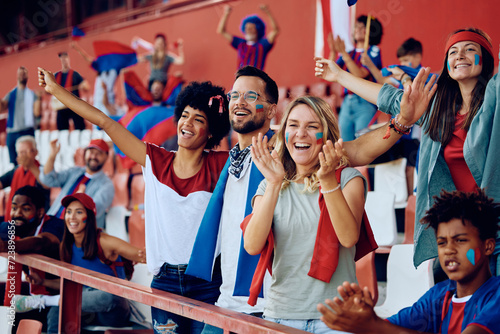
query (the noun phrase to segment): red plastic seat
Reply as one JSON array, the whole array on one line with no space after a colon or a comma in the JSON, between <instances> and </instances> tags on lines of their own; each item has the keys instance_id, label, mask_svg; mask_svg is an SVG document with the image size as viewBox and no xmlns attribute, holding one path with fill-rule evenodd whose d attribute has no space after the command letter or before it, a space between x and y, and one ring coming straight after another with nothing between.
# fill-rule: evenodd
<instances>
[{"instance_id":1,"label":"red plastic seat","mask_svg":"<svg viewBox=\"0 0 500 334\"><path fill-rule=\"evenodd\" d=\"M376 304L378 297L378 286L376 273L375 262L375 252L371 252L356 262L356 275L358 283L361 288L368 287L374 301L374 304Z\"/></svg>"},{"instance_id":2,"label":"red plastic seat","mask_svg":"<svg viewBox=\"0 0 500 334\"><path fill-rule=\"evenodd\" d=\"M16 333L19 334L41 334L43 325L40 321L36 320L28 319L21 319L19 323Z\"/></svg>"},{"instance_id":3,"label":"red plastic seat","mask_svg":"<svg viewBox=\"0 0 500 334\"><path fill-rule=\"evenodd\" d=\"M309 88L309 94L322 98L324 98L328 96L329 95L328 88L329 88L327 83L323 82L318 82L311 84Z\"/></svg>"},{"instance_id":4,"label":"red plastic seat","mask_svg":"<svg viewBox=\"0 0 500 334\"><path fill-rule=\"evenodd\" d=\"M307 95L307 90L308 92L307 86L304 84L299 84L301 85L297 85L290 87L290 98L293 99L302 96Z\"/></svg>"}]
</instances>

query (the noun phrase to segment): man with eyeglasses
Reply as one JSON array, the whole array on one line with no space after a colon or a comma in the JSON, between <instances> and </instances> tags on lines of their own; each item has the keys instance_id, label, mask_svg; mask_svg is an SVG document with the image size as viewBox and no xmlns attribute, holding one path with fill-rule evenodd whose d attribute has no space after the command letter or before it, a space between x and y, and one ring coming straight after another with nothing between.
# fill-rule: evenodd
<instances>
[{"instance_id":1,"label":"man with eyeglasses","mask_svg":"<svg viewBox=\"0 0 500 334\"><path fill-rule=\"evenodd\" d=\"M223 282L220 289L221 293L216 305L236 311L254 315L261 316L264 308L263 298L258 298L257 304L253 307L247 304L250 285L259 257L250 255L244 250L240 225L243 220L252 210L251 201L259 184L264 178L251 161L250 148L252 137L262 133L270 138L274 134L270 129L271 119L275 116L278 98L278 89L276 83L263 71L251 66L245 66L238 70L232 89L228 94L231 126L238 136L238 142L230 152L230 156L222 173L209 203L198 233L186 274L210 280L216 257L220 255ZM202 334L223 333L222 329L206 324Z\"/></svg>"}]
</instances>

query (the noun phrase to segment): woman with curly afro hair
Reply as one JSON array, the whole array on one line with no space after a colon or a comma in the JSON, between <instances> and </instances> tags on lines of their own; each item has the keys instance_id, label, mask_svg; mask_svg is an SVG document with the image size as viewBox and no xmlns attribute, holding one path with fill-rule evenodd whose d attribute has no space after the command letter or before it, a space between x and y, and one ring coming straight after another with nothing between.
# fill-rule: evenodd
<instances>
[{"instance_id":1,"label":"woman with curly afro hair","mask_svg":"<svg viewBox=\"0 0 500 334\"><path fill-rule=\"evenodd\" d=\"M228 133L230 128L228 112L228 102L225 96L224 89L209 82L191 82L178 96L175 108L175 116L177 121L178 151L168 151L153 144L143 142L137 138L124 127L84 101L78 99L57 84L52 73L39 68L39 82L42 87L78 114L104 130L118 147L130 158L142 166L145 183L145 211L147 262L149 270L155 275L152 282L151 287L209 303L214 304L219 295L219 287L221 283L220 269L214 271L212 281L208 282L185 274L186 269L201 220L221 172L228 157L228 151L220 152L212 151ZM152 307L153 325L156 333L168 328L177 333L200 333L204 324Z\"/></svg>"}]
</instances>

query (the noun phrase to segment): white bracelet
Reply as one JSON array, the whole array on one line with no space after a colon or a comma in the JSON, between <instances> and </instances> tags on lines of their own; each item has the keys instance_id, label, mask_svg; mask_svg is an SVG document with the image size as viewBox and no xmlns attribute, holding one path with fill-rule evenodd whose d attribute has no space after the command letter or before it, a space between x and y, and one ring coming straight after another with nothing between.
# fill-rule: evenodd
<instances>
[{"instance_id":1,"label":"white bracelet","mask_svg":"<svg viewBox=\"0 0 500 334\"><path fill-rule=\"evenodd\" d=\"M341 185L339 183L338 186L330 190L326 190L326 191L322 189L321 188L321 193L324 194L326 194L334 192L339 189L340 189Z\"/></svg>"}]
</instances>

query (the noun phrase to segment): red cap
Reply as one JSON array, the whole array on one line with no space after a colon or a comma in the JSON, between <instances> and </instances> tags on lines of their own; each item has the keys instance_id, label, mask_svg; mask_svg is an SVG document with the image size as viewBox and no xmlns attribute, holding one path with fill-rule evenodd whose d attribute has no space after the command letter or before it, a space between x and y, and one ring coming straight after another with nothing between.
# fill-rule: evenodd
<instances>
[{"instance_id":1,"label":"red cap","mask_svg":"<svg viewBox=\"0 0 500 334\"><path fill-rule=\"evenodd\" d=\"M94 148L101 150L103 152L108 153L109 151L109 147L107 143L104 140L100 139L93 139L85 149Z\"/></svg>"},{"instance_id":2,"label":"red cap","mask_svg":"<svg viewBox=\"0 0 500 334\"><path fill-rule=\"evenodd\" d=\"M96 214L96 207L94 202L92 198L86 194L84 193L76 193L74 194L65 196L61 201L62 205L66 208L72 202L76 200L80 202L85 208L90 210L94 212L95 216Z\"/></svg>"}]
</instances>

